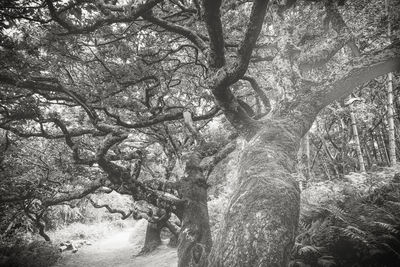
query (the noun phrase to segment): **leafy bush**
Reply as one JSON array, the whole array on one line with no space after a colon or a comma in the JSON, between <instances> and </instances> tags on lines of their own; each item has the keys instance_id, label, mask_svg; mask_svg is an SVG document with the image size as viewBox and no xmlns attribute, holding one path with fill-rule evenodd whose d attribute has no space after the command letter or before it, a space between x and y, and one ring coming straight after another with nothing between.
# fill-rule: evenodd
<instances>
[{"instance_id":1,"label":"leafy bush","mask_svg":"<svg viewBox=\"0 0 400 267\"><path fill-rule=\"evenodd\" d=\"M20 241L12 245L4 243L0 244L0 266L17 267L44 267L51 266L56 263L59 258L61 254L58 249L58 246L51 244L53 243L42 241L34 241L29 243L25 243L24 241L20 240Z\"/></svg>"}]
</instances>

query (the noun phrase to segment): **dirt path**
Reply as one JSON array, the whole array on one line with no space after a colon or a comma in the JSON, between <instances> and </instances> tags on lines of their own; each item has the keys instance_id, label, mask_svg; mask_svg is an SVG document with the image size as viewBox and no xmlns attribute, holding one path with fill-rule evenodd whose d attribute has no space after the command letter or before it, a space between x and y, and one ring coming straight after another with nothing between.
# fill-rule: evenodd
<instances>
[{"instance_id":1,"label":"dirt path","mask_svg":"<svg viewBox=\"0 0 400 267\"><path fill-rule=\"evenodd\" d=\"M144 232L141 225L135 225L135 227L123 230L123 231L95 242L91 245L80 248L78 252L74 254L68 251L63 253L62 259L53 267L177 267L177 256L176 249L169 248L165 243L156 250L148 255L135 257L135 255L140 251L144 238Z\"/></svg>"}]
</instances>

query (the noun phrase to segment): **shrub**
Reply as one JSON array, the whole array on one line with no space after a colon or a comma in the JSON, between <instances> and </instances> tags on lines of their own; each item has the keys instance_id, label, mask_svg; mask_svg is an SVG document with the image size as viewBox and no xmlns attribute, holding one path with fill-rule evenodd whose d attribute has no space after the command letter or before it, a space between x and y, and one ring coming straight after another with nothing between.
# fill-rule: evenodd
<instances>
[{"instance_id":1,"label":"shrub","mask_svg":"<svg viewBox=\"0 0 400 267\"><path fill-rule=\"evenodd\" d=\"M1 244L0 253L0 266L17 267L46 267L54 265L62 254L59 251L57 246L49 242L41 241L34 241L29 243L19 240L14 245L6 244Z\"/></svg>"}]
</instances>

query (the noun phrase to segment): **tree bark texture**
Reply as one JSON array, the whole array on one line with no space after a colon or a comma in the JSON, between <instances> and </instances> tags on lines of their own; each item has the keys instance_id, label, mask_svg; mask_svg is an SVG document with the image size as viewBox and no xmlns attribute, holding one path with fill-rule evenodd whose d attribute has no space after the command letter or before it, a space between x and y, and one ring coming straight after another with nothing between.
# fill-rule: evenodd
<instances>
[{"instance_id":1,"label":"tree bark texture","mask_svg":"<svg viewBox=\"0 0 400 267\"><path fill-rule=\"evenodd\" d=\"M218 235L209 258L209 266L216 267L227 266L231 267L238 266L246 267L251 266L287 266L297 230L299 214L300 194L298 185L291 174L295 171L296 158L300 142L300 134L292 131L293 127L290 122L279 120L266 122L261 130L252 138L243 152L239 167L239 181L238 186L235 190L229 204L222 228Z\"/></svg>"},{"instance_id":2,"label":"tree bark texture","mask_svg":"<svg viewBox=\"0 0 400 267\"><path fill-rule=\"evenodd\" d=\"M211 232L210 232L208 208L207 203L207 184L200 166L201 158L198 153L191 153L186 156L185 163L186 161L185 174L181 180L181 186L180 191L183 200L185 200L181 229L178 242L178 267L207 266L207 258L210 252L212 244Z\"/></svg>"},{"instance_id":3,"label":"tree bark texture","mask_svg":"<svg viewBox=\"0 0 400 267\"><path fill-rule=\"evenodd\" d=\"M365 172L366 171L364 161L360 143L358 131L355 117L354 110L353 112L351 105L350 108L350 115L352 127L353 135L356 147L356 151L358 159L359 167L359 168L361 172Z\"/></svg>"}]
</instances>

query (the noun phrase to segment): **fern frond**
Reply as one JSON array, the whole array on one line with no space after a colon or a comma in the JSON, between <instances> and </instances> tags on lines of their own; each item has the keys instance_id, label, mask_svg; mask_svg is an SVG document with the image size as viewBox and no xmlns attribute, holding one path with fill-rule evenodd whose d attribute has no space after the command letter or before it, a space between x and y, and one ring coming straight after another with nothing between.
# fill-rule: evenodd
<instances>
[{"instance_id":1,"label":"fern frond","mask_svg":"<svg viewBox=\"0 0 400 267\"><path fill-rule=\"evenodd\" d=\"M349 239L357 241L364 244L368 246L369 244L368 240L367 240L365 232L355 227L351 226L347 226L346 228L336 227L343 236L349 238Z\"/></svg>"},{"instance_id":2,"label":"fern frond","mask_svg":"<svg viewBox=\"0 0 400 267\"><path fill-rule=\"evenodd\" d=\"M318 262L317 260L318 266L325 267L332 267L337 266L335 261L334 258L335 257L329 256L323 256L319 258L318 257Z\"/></svg>"},{"instance_id":3,"label":"fern frond","mask_svg":"<svg viewBox=\"0 0 400 267\"><path fill-rule=\"evenodd\" d=\"M311 254L315 255L316 254L320 254L320 249L322 248L314 246L313 246L309 245L311 246L305 246L301 247L298 251L298 254L302 256L303 255L307 255Z\"/></svg>"},{"instance_id":4,"label":"fern frond","mask_svg":"<svg viewBox=\"0 0 400 267\"><path fill-rule=\"evenodd\" d=\"M387 223L375 221L372 222L373 226L377 227L382 230L396 235L400 233L400 231L396 229L394 225Z\"/></svg>"},{"instance_id":5,"label":"fern frond","mask_svg":"<svg viewBox=\"0 0 400 267\"><path fill-rule=\"evenodd\" d=\"M331 213L334 217L344 222L349 224L349 222L346 217L347 217L347 213L342 209L336 206L332 205L329 206L325 208L325 209Z\"/></svg>"}]
</instances>

